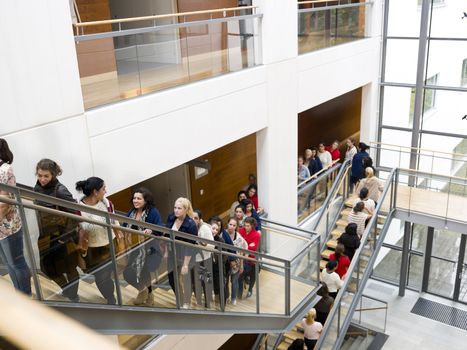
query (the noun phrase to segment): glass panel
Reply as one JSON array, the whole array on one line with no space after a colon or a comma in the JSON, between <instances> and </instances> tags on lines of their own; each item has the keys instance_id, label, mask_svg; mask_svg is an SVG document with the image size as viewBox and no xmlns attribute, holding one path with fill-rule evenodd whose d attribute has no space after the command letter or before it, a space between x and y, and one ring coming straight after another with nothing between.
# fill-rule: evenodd
<instances>
[{"instance_id":1,"label":"glass panel","mask_svg":"<svg viewBox=\"0 0 467 350\"><path fill-rule=\"evenodd\" d=\"M421 289L423 273L424 257L413 254L409 254L409 263L408 282L408 286L413 288L420 289Z\"/></svg>"},{"instance_id":2,"label":"glass panel","mask_svg":"<svg viewBox=\"0 0 467 350\"><path fill-rule=\"evenodd\" d=\"M395 82L400 83L415 84L416 80L418 49L418 39L388 39L387 41L385 75L385 82Z\"/></svg>"},{"instance_id":3,"label":"glass panel","mask_svg":"<svg viewBox=\"0 0 467 350\"><path fill-rule=\"evenodd\" d=\"M398 283L400 276L400 268L402 252L388 248L382 247L378 255L375 265L373 273L376 277L382 278L389 281Z\"/></svg>"},{"instance_id":4,"label":"glass panel","mask_svg":"<svg viewBox=\"0 0 467 350\"><path fill-rule=\"evenodd\" d=\"M178 29L167 29L165 30L156 32L139 34L137 36L137 63L140 74L142 94L167 88L189 82L188 62L187 57L186 42L185 38L180 38Z\"/></svg>"},{"instance_id":5,"label":"glass panel","mask_svg":"<svg viewBox=\"0 0 467 350\"><path fill-rule=\"evenodd\" d=\"M461 238L461 234L456 232L446 230L436 229L434 231L433 241L432 256L434 256L451 260L457 260L459 252L459 247Z\"/></svg>"},{"instance_id":6,"label":"glass panel","mask_svg":"<svg viewBox=\"0 0 467 350\"><path fill-rule=\"evenodd\" d=\"M465 302L467 302L467 248L464 255L463 264L462 275L460 283L459 300Z\"/></svg>"},{"instance_id":7,"label":"glass panel","mask_svg":"<svg viewBox=\"0 0 467 350\"><path fill-rule=\"evenodd\" d=\"M299 35L298 42L300 54L360 39L365 37L365 26L366 6L360 6L358 7L332 9L313 12L299 12L298 17L298 28Z\"/></svg>"},{"instance_id":8,"label":"glass panel","mask_svg":"<svg viewBox=\"0 0 467 350\"><path fill-rule=\"evenodd\" d=\"M464 71L465 67L464 61L467 57L467 36L464 28L464 33L463 35L466 41L433 40L429 40L429 51L427 64L428 66L427 77L430 77L439 73L439 79L429 85L434 85L458 87L462 86L465 81Z\"/></svg>"},{"instance_id":9,"label":"glass panel","mask_svg":"<svg viewBox=\"0 0 467 350\"><path fill-rule=\"evenodd\" d=\"M401 152L393 150L388 149L388 150L383 149L381 152L381 166L384 166L392 168L396 167L409 168L410 160L410 154L405 152ZM395 144L409 147L411 143L412 132L395 130L383 128L381 135L381 142L389 144Z\"/></svg>"},{"instance_id":10,"label":"glass panel","mask_svg":"<svg viewBox=\"0 0 467 350\"><path fill-rule=\"evenodd\" d=\"M414 88L401 87L385 86L383 88L384 99L383 112L383 125L402 127L407 128L411 128L413 124L413 110ZM387 143L400 145L397 139ZM410 142L408 142L408 146L410 146Z\"/></svg>"},{"instance_id":11,"label":"glass panel","mask_svg":"<svg viewBox=\"0 0 467 350\"><path fill-rule=\"evenodd\" d=\"M464 22L462 19L462 15L465 10L465 1L461 0L452 0L448 1L442 0L433 0L433 7L431 15L431 36L436 37L454 37L465 38L465 29ZM449 23L449 25L445 24Z\"/></svg>"},{"instance_id":12,"label":"glass panel","mask_svg":"<svg viewBox=\"0 0 467 350\"><path fill-rule=\"evenodd\" d=\"M450 262L431 257L430 262L430 266L428 288L428 292L447 297L451 299L453 295L456 273L456 263Z\"/></svg>"},{"instance_id":13,"label":"glass panel","mask_svg":"<svg viewBox=\"0 0 467 350\"><path fill-rule=\"evenodd\" d=\"M416 251L423 252L425 249L427 233L427 226L417 224L413 224L412 236L411 243L411 249Z\"/></svg>"},{"instance_id":14,"label":"glass panel","mask_svg":"<svg viewBox=\"0 0 467 350\"><path fill-rule=\"evenodd\" d=\"M441 153L435 153L433 158L433 152L425 152L426 155L421 157L420 162L419 169L423 171L452 176L462 177L467 178L467 163L465 157L467 154L467 138L457 138L441 135L421 134L421 148L428 149L435 149Z\"/></svg>"},{"instance_id":15,"label":"glass panel","mask_svg":"<svg viewBox=\"0 0 467 350\"><path fill-rule=\"evenodd\" d=\"M388 36L409 36L418 37L420 30L420 23L421 13L420 8L415 0L410 1L389 1L388 24Z\"/></svg>"},{"instance_id":16,"label":"glass panel","mask_svg":"<svg viewBox=\"0 0 467 350\"><path fill-rule=\"evenodd\" d=\"M371 328L373 330L378 330L384 333L385 325L385 318L387 311L387 304L381 302L364 296L362 296L357 304L356 310L353 315L352 322Z\"/></svg>"},{"instance_id":17,"label":"glass panel","mask_svg":"<svg viewBox=\"0 0 467 350\"><path fill-rule=\"evenodd\" d=\"M465 130L465 121L461 119L466 114L467 108L467 92L425 89L425 99L427 98L427 94L429 94L431 101L430 105L426 104L423 116L422 129L438 132L454 133L458 133L462 130Z\"/></svg>"},{"instance_id":18,"label":"glass panel","mask_svg":"<svg viewBox=\"0 0 467 350\"><path fill-rule=\"evenodd\" d=\"M285 314L285 269L276 267L273 270L261 270L258 277L259 277L253 290L252 297L247 296L246 301L252 300L256 299L256 294L259 290L260 313ZM291 283L291 290L297 290L297 284L301 284L306 288L306 284L293 280ZM296 293L297 302L303 301L304 294ZM250 287L244 289L244 297L249 289Z\"/></svg>"}]
</instances>

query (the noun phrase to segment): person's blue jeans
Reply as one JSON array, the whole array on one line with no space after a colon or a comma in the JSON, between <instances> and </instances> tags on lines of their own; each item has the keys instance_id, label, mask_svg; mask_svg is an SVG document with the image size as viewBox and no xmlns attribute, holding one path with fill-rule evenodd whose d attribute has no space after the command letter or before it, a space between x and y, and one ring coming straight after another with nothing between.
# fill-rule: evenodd
<instances>
[{"instance_id":1,"label":"person's blue jeans","mask_svg":"<svg viewBox=\"0 0 467 350\"><path fill-rule=\"evenodd\" d=\"M231 300L233 300L237 299L237 296L239 288L239 276L240 274L238 270L236 273L232 273L232 272L229 273L229 277L231 282Z\"/></svg>"},{"instance_id":2,"label":"person's blue jeans","mask_svg":"<svg viewBox=\"0 0 467 350\"><path fill-rule=\"evenodd\" d=\"M0 257L7 268L11 279L15 288L30 296L31 294L31 279L30 281L31 274L23 253L23 232L22 229L17 232L1 240L0 241Z\"/></svg>"}]
</instances>

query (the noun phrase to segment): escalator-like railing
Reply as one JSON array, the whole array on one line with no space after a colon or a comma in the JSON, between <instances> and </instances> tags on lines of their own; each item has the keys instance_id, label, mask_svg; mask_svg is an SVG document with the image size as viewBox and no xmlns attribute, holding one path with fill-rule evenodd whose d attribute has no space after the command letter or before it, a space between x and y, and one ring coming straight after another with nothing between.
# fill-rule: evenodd
<instances>
[{"instance_id":1,"label":"escalator-like railing","mask_svg":"<svg viewBox=\"0 0 467 350\"><path fill-rule=\"evenodd\" d=\"M260 332L284 329L302 312L312 306L318 285L320 239L315 235L266 220L261 233L262 251L254 252L176 231L144 222L144 226L158 235L149 234L130 228L141 226L141 221L54 198L16 187L0 185L0 191L9 194L0 196L0 202L17 207L22 220L27 261L32 273L34 298L60 310L94 329L109 333L146 334L195 331ZM244 280L244 286L256 280L251 297L247 297L247 289L243 290L243 300L238 296L236 305L227 301L232 288L224 289L224 263L238 259L246 262L251 272ZM86 257L77 249L75 241L79 231L78 227L100 234L100 249L88 249ZM45 216L56 226L66 222L67 232L47 234L37 218ZM153 291L134 305L145 280L150 281ZM62 211L35 204L35 202L47 203L50 207L61 207ZM144 263L148 263L150 276L144 275ZM182 274L183 263L188 264L188 274ZM64 210L81 212L81 217ZM10 280L7 274L2 279Z\"/></svg>"}]
</instances>

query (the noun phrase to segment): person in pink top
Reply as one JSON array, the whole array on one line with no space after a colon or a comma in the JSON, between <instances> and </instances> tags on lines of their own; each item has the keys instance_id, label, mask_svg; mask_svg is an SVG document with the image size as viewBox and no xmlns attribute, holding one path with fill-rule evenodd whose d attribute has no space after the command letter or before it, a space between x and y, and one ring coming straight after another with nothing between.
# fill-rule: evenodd
<instances>
[{"instance_id":1,"label":"person in pink top","mask_svg":"<svg viewBox=\"0 0 467 350\"><path fill-rule=\"evenodd\" d=\"M316 315L316 311L313 307L309 312L306 317L302 319L302 326L304 330L304 341L307 349L313 350L315 346L323 329L323 325L319 322L315 321Z\"/></svg>"},{"instance_id":2,"label":"person in pink top","mask_svg":"<svg viewBox=\"0 0 467 350\"><path fill-rule=\"evenodd\" d=\"M344 278L347 272L350 265L350 261L349 257L345 255L345 248L343 244L339 243L336 247L335 252L330 255L330 260L334 260L338 262L338 265L336 271L335 271L339 276L342 280Z\"/></svg>"},{"instance_id":3,"label":"person in pink top","mask_svg":"<svg viewBox=\"0 0 467 350\"><path fill-rule=\"evenodd\" d=\"M255 230L256 220L252 217L247 217L244 222L244 226L239 231L240 235L244 238L248 246L248 250L255 252L257 251L259 246L260 240L260 236L259 232ZM246 297L248 298L252 296L252 292L256 281L255 266L256 262L248 260L244 260L244 267L243 272L239 278L239 292L238 296L241 300L243 292L243 284L245 279L248 278L249 280L249 285L248 292ZM256 257L253 253L247 256L253 259Z\"/></svg>"}]
</instances>

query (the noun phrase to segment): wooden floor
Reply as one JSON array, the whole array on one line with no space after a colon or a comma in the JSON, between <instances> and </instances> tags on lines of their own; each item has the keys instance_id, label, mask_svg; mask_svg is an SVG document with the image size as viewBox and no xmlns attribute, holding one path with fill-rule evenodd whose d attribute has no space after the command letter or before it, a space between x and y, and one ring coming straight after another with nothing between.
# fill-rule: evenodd
<instances>
[{"instance_id":1,"label":"wooden floor","mask_svg":"<svg viewBox=\"0 0 467 350\"><path fill-rule=\"evenodd\" d=\"M270 271L262 270L259 276L260 304L260 313L284 314L285 310L285 283L284 276ZM81 303L105 304L106 300L102 296L94 283L81 280L79 284L79 295ZM60 294L61 290L54 282L39 274L39 279L44 299L50 301L69 301ZM314 284L310 285L296 280L291 280L291 309L298 305L314 288ZM154 307L167 308L176 308L175 296L171 289L161 288L157 288L153 291L155 299L155 303ZM237 305L226 304L225 311L256 313L256 289L255 287L252 298L245 299L246 291L245 289L243 300L237 300ZM131 286L121 287L123 305L133 305L133 300L137 294L137 290ZM193 294L191 309L200 310L206 310L205 307L196 303L196 299ZM220 307L219 303L213 302L210 309L219 311ZM8 274L2 277L11 283ZM33 295L36 295L33 285Z\"/></svg>"}]
</instances>

